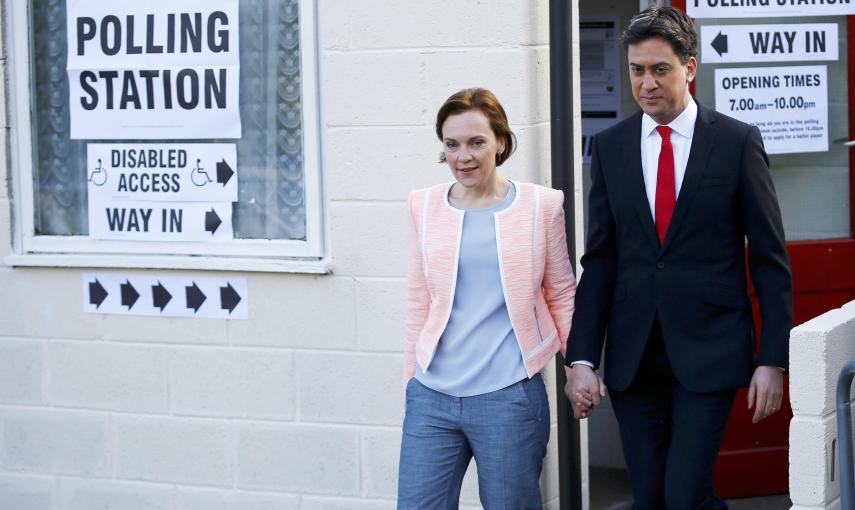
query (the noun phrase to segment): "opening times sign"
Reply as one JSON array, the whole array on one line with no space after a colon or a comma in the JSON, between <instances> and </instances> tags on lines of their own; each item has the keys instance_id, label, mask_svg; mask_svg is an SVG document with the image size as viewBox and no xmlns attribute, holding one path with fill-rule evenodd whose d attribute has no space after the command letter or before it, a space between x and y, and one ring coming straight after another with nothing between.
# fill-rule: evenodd
<instances>
[{"instance_id":1,"label":"opening times sign","mask_svg":"<svg viewBox=\"0 0 855 510\"><path fill-rule=\"evenodd\" d=\"M823 65L803 66L721 69L715 69L715 93L717 110L730 116L760 128L767 153L772 154L807 152L822 152L828 150L828 98L827 67Z\"/></svg>"},{"instance_id":2,"label":"opening times sign","mask_svg":"<svg viewBox=\"0 0 855 510\"><path fill-rule=\"evenodd\" d=\"M850 15L855 14L855 0L686 0L686 13L693 18L738 18L761 17L792 17Z\"/></svg>"},{"instance_id":3,"label":"opening times sign","mask_svg":"<svg viewBox=\"0 0 855 510\"><path fill-rule=\"evenodd\" d=\"M241 138L241 129L238 104L239 93L238 0L178 0L141 2L137 0L67 0L67 70L70 87L71 139L168 139Z\"/></svg>"}]
</instances>

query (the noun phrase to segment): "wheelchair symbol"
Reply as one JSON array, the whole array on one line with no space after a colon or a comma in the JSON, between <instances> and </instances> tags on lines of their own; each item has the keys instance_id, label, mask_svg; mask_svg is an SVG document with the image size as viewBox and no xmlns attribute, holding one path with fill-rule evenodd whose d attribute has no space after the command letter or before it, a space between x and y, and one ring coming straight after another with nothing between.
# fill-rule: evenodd
<instances>
[{"instance_id":1,"label":"wheelchair symbol","mask_svg":"<svg viewBox=\"0 0 855 510\"><path fill-rule=\"evenodd\" d=\"M200 167L200 159L197 159L196 163L196 167L191 171L191 181L197 186L203 186L214 180L207 174L207 173L204 169Z\"/></svg>"},{"instance_id":2,"label":"wheelchair symbol","mask_svg":"<svg viewBox=\"0 0 855 510\"><path fill-rule=\"evenodd\" d=\"M90 174L88 180L90 182L97 186L102 186L106 181L108 177L106 170L102 167L102 163L100 158L96 161L98 161L98 165Z\"/></svg>"}]
</instances>

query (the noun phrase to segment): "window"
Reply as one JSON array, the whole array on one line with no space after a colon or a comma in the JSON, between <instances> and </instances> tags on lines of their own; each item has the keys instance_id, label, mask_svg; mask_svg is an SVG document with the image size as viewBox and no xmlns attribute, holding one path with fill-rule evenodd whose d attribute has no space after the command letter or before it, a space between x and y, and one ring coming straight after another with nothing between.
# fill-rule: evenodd
<instances>
[{"instance_id":1,"label":"window","mask_svg":"<svg viewBox=\"0 0 855 510\"><path fill-rule=\"evenodd\" d=\"M215 269L325 271L322 214L314 1L308 0L240 0L238 10L239 46L239 108L242 130L241 139L145 140L82 140L70 138L70 102L80 100L69 95L66 0L41 0L29 2L29 11L17 2L7 3L11 41L9 98L12 106L12 160L17 210L16 254L9 258L13 265L48 263L54 265L206 268ZM238 186L238 201L232 204L233 240L212 242L142 241L91 239L87 195L87 145L94 143L236 143ZM163 6L168 10L171 2L151 2Z\"/></svg>"}]
</instances>

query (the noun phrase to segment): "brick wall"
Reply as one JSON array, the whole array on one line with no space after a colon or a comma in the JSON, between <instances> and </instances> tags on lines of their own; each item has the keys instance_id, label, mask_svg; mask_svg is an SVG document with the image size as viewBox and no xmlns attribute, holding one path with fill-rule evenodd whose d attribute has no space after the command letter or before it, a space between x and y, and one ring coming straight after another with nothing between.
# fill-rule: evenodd
<instances>
[{"instance_id":1,"label":"brick wall","mask_svg":"<svg viewBox=\"0 0 855 510\"><path fill-rule=\"evenodd\" d=\"M440 148L431 126L437 108L450 93L467 86L490 87L505 105L520 142L520 150L502 169L511 178L546 183L549 175L548 3L502 0L380 1L321 0L318 4L322 93L325 188L334 274L321 276L247 272L250 297L249 321L232 321L94 315L81 313L80 269L0 268L0 507L21 510L161 509L168 510L382 510L393 509L404 395L400 384L407 232L406 191L450 179L447 168L436 163ZM0 178L0 256L8 254L12 234L8 182ZM557 464L553 436L543 482L550 509L557 506ZM0 175L14 173L7 161L8 123L4 108L0 128ZM462 495L469 508L477 507L477 482L470 471Z\"/></svg>"},{"instance_id":2,"label":"brick wall","mask_svg":"<svg viewBox=\"0 0 855 510\"><path fill-rule=\"evenodd\" d=\"M840 474L839 467L840 455L836 445L837 434L836 413L836 385L841 368L847 362L855 359L855 302L851 302L838 309L832 310L793 329L790 344L790 398L794 415L790 425L789 437L790 451L789 486L794 509L840 509Z\"/></svg>"}]
</instances>

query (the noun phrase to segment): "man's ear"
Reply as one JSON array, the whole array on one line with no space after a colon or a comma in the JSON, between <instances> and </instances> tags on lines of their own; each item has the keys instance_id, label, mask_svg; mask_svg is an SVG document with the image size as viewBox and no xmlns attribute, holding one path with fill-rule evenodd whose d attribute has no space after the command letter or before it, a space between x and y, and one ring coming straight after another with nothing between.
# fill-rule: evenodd
<instances>
[{"instance_id":1,"label":"man's ear","mask_svg":"<svg viewBox=\"0 0 855 510\"><path fill-rule=\"evenodd\" d=\"M687 74L687 82L690 83L695 79L697 70L697 59L694 57L690 57L686 64Z\"/></svg>"}]
</instances>

